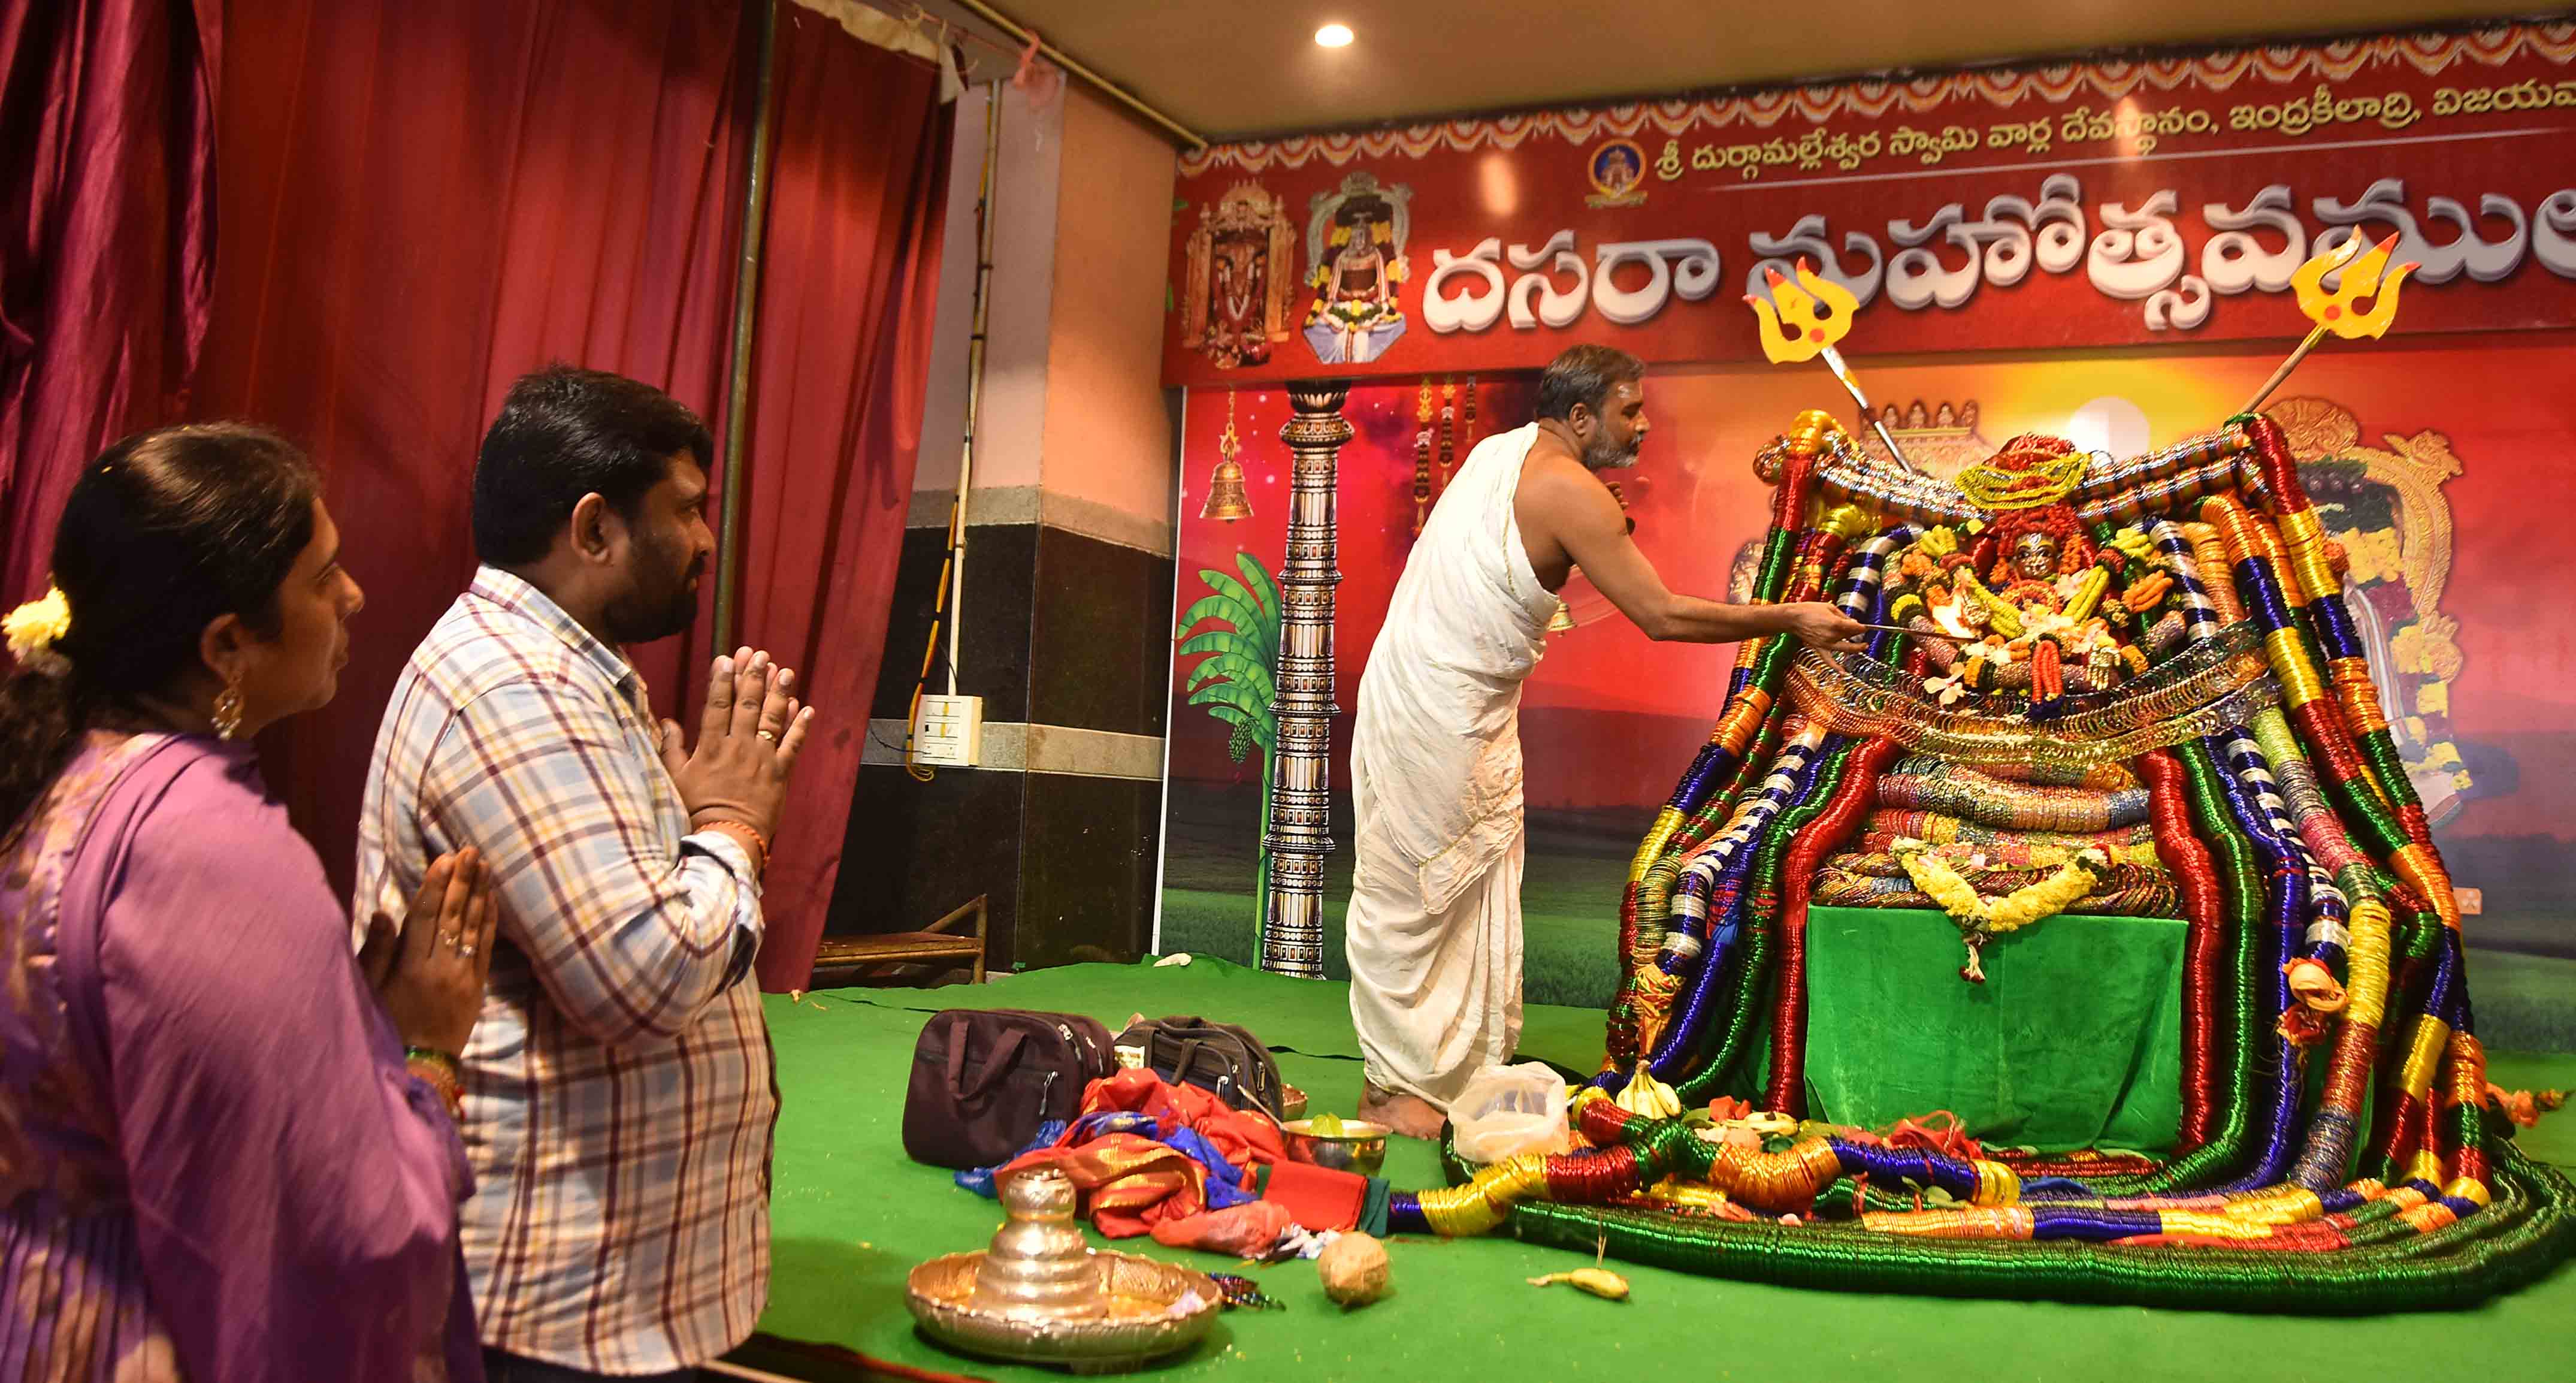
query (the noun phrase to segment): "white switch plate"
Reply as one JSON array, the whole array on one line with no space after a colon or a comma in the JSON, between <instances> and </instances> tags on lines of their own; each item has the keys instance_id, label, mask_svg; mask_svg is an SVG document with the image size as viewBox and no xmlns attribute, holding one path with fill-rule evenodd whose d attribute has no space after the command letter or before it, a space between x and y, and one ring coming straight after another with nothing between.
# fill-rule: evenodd
<instances>
[{"instance_id":1,"label":"white switch plate","mask_svg":"<svg viewBox=\"0 0 2576 1383\"><path fill-rule=\"evenodd\" d=\"M921 697L912 729L914 762L937 766L973 766L979 761L983 698L972 696L925 695Z\"/></svg>"}]
</instances>

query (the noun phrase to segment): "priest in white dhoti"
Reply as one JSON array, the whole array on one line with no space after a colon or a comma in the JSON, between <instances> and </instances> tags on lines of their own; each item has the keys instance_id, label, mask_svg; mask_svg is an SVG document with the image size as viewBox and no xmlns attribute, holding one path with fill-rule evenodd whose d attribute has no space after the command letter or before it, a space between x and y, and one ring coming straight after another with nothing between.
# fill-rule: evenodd
<instances>
[{"instance_id":1,"label":"priest in white dhoti","mask_svg":"<svg viewBox=\"0 0 2576 1383\"><path fill-rule=\"evenodd\" d=\"M1785 632L1818 647L1852 647L1861 627L1826 604L1735 606L1671 592L1629 537L1624 512L1598 473L1635 465L1647 432L1640 360L1614 349L1584 344L1559 355L1541 378L1534 423L1477 444L1439 499L1411 553L1361 680L1351 758L1356 824L1354 890L1346 918L1352 1013L1366 1065L1361 1117L1416 1137L1436 1136L1450 1104L1478 1070L1511 1060L1522 1016L1523 785L1517 715L1523 683L1538 662L1560 589L1578 565L1602 595L1653 639L1714 643Z\"/></svg>"}]
</instances>

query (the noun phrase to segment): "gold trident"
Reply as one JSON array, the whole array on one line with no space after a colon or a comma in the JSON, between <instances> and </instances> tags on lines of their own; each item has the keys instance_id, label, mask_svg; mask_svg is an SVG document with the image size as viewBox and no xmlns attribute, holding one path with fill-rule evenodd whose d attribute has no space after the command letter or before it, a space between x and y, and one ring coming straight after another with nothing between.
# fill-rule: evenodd
<instances>
[{"instance_id":1,"label":"gold trident","mask_svg":"<svg viewBox=\"0 0 2576 1383\"><path fill-rule=\"evenodd\" d=\"M2410 260L2389 271L2387 265L2399 237L2392 234L2365 254L2359 254L2363 242L2356 234L2336 248L2308 259L2294 274L2291 282L2301 311L2317 324L2239 413L2254 414L2328 333L2348 339L2380 338L2395 319L2401 282L2420 265ZM2330 293L2323 289L2323 277L2341 266L2343 270L2339 287ZM2364 298L2373 299L2365 310L2355 307Z\"/></svg>"},{"instance_id":2,"label":"gold trident","mask_svg":"<svg viewBox=\"0 0 2576 1383\"><path fill-rule=\"evenodd\" d=\"M1897 463L1909 472L1919 472L1894 443L1835 346L1849 332L1859 305L1857 298L1840 284L1816 274L1803 256L1797 263L1796 284L1773 270L1765 268L1770 300L1748 294L1744 299L1761 322L1761 343L1767 358L1774 364L1798 363L1820 357L1854 400L1864 418Z\"/></svg>"},{"instance_id":3,"label":"gold trident","mask_svg":"<svg viewBox=\"0 0 2576 1383\"><path fill-rule=\"evenodd\" d=\"M1773 364L1805 362L1830 349L1849 332L1859 305L1856 297L1839 284L1815 274L1803 256L1798 262L1797 287L1775 270L1765 269L1771 298L1748 295L1745 299L1762 323L1762 344L1766 355Z\"/></svg>"}]
</instances>

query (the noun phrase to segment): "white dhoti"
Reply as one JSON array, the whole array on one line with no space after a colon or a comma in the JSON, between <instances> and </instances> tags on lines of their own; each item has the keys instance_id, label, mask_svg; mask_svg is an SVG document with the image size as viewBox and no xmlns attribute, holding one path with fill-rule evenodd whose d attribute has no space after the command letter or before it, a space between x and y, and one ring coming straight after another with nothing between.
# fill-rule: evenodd
<instances>
[{"instance_id":1,"label":"white dhoti","mask_svg":"<svg viewBox=\"0 0 2576 1383\"><path fill-rule=\"evenodd\" d=\"M1520 1028L1523 948L1520 895L1524 856L1522 762L1517 719L1522 684L1543 653L1545 628L1558 603L1531 570L1513 511L1523 460L1539 431L1534 425L1487 439L1473 449L1437 503L1410 555L1360 684L1351 758L1356 825L1354 890L1346 920L1352 1012L1370 1083L1447 1108L1478 1070L1510 1060Z\"/></svg>"}]
</instances>

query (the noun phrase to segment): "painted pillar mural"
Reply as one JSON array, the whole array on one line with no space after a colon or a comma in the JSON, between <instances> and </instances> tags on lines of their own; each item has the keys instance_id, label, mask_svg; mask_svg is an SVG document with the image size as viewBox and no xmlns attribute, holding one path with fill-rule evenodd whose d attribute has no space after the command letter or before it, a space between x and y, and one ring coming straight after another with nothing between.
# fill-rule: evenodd
<instances>
[{"instance_id":1,"label":"painted pillar mural","mask_svg":"<svg viewBox=\"0 0 2576 1383\"><path fill-rule=\"evenodd\" d=\"M1279 434L1293 456L1286 558L1280 580L1282 623L1276 678L1278 691L1277 746L1265 810L1268 901L1259 954L1263 970L1316 979L1324 975L1322 917L1325 857L1330 850L1332 718L1342 709L1335 700L1335 630L1337 457L1355 431L1340 413L1348 388L1339 384L1302 384L1289 389L1294 416Z\"/></svg>"}]
</instances>

